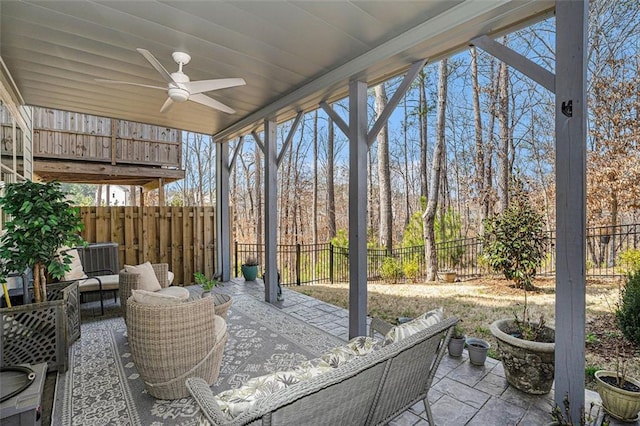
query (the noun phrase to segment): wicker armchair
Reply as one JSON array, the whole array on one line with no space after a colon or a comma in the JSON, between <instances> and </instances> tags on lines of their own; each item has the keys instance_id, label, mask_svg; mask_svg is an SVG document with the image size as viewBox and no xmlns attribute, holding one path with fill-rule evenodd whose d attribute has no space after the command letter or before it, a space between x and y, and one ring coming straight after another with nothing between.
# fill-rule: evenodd
<instances>
[{"instance_id":1,"label":"wicker armchair","mask_svg":"<svg viewBox=\"0 0 640 426\"><path fill-rule=\"evenodd\" d=\"M127 316L127 302L133 291L131 290L138 289L139 274L125 272L121 271L119 274L119 295L123 316L126 322ZM161 287L165 288L170 285L169 278L169 271L167 263L160 263L156 264L151 264Z\"/></svg>"},{"instance_id":2,"label":"wicker armchair","mask_svg":"<svg viewBox=\"0 0 640 426\"><path fill-rule=\"evenodd\" d=\"M133 361L150 395L160 399L170 400L190 396L185 384L186 379L192 377L201 377L210 385L218 378L224 347L228 337L226 324L221 317L215 315L213 298L205 298L168 305L152 305L137 303L132 296L127 303L127 333Z\"/></svg>"}]
</instances>

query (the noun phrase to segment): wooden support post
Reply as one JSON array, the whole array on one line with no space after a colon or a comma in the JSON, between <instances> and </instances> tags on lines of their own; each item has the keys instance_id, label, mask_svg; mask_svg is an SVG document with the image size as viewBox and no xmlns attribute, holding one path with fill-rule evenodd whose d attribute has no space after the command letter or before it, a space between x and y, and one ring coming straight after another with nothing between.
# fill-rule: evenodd
<instances>
[{"instance_id":1,"label":"wooden support post","mask_svg":"<svg viewBox=\"0 0 640 426\"><path fill-rule=\"evenodd\" d=\"M158 182L158 205L161 206L166 206L166 201L164 183L164 179L159 177Z\"/></svg>"},{"instance_id":2,"label":"wooden support post","mask_svg":"<svg viewBox=\"0 0 640 426\"><path fill-rule=\"evenodd\" d=\"M111 163L112 165L116 165L117 161L116 162L117 152L117 138L118 120L117 120L113 118L111 120L111 141L110 139L111 147Z\"/></svg>"},{"instance_id":3,"label":"wooden support post","mask_svg":"<svg viewBox=\"0 0 640 426\"><path fill-rule=\"evenodd\" d=\"M367 295L367 172L368 165L367 112L367 83L359 81L352 81L349 87L349 228L349 259L350 277L349 300L349 338L366 335Z\"/></svg>"},{"instance_id":4,"label":"wooden support post","mask_svg":"<svg viewBox=\"0 0 640 426\"><path fill-rule=\"evenodd\" d=\"M231 278L231 265L230 258L231 254L230 245L230 220L229 197L229 177L230 173L229 158L229 147L227 141L222 141L216 143L216 215L216 233L217 241L216 248L217 254L216 271L216 275L220 276L222 281L229 281Z\"/></svg>"},{"instance_id":5,"label":"wooden support post","mask_svg":"<svg viewBox=\"0 0 640 426\"><path fill-rule=\"evenodd\" d=\"M555 402L562 408L564 396L568 394L572 419L580 419L585 399L585 312L586 276L585 270L586 238L586 63L588 0L556 0L556 123L556 215L557 219L556 262Z\"/></svg>"},{"instance_id":6,"label":"wooden support post","mask_svg":"<svg viewBox=\"0 0 640 426\"><path fill-rule=\"evenodd\" d=\"M265 302L274 303L277 299L277 201L278 197L277 190L277 142L276 123L273 121L265 120L264 127L264 142L263 147L265 167L265 261L266 268L265 283Z\"/></svg>"}]
</instances>

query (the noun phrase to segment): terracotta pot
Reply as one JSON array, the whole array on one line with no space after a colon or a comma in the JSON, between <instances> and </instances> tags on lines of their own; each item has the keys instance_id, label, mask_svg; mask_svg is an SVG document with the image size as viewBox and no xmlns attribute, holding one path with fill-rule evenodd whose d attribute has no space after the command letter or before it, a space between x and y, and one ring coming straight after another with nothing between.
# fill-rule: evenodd
<instances>
[{"instance_id":1,"label":"terracotta pot","mask_svg":"<svg viewBox=\"0 0 640 426\"><path fill-rule=\"evenodd\" d=\"M549 343L544 343L521 339L515 336L518 330L513 319L504 319L493 322L490 328L492 334L497 340L498 351L501 356L506 378L509 384L526 393L539 395L548 393L551 389L554 377L555 330L551 327L545 326L544 339Z\"/></svg>"},{"instance_id":2,"label":"terracotta pot","mask_svg":"<svg viewBox=\"0 0 640 426\"><path fill-rule=\"evenodd\" d=\"M440 279L448 283L454 283L457 277L457 273L455 272L439 272L438 275Z\"/></svg>"},{"instance_id":3,"label":"terracotta pot","mask_svg":"<svg viewBox=\"0 0 640 426\"><path fill-rule=\"evenodd\" d=\"M612 371L608 371L600 370L595 373L595 377L597 382L597 390L602 400L604 409L612 416L625 422L633 422L637 421L640 408L640 392L635 392L621 389L602 380L603 377L609 377L616 378L616 373ZM640 387L640 382L632 378L626 378L625 380L639 387Z\"/></svg>"}]
</instances>

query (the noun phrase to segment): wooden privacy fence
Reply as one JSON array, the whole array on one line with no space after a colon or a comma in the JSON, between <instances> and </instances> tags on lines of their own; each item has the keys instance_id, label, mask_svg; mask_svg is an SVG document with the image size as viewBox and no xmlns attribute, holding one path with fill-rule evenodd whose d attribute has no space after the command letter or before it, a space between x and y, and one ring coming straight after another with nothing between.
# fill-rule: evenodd
<instances>
[{"instance_id":1,"label":"wooden privacy fence","mask_svg":"<svg viewBox=\"0 0 640 426\"><path fill-rule=\"evenodd\" d=\"M213 207L80 207L80 213L84 227L82 233L83 238L89 243L108 242L115 242L119 244L119 257L120 269L126 264L134 265L149 261L153 263L169 263L169 269L175 273L174 284L187 285L193 283L193 272L202 272L209 277L213 275L215 269L215 211Z\"/></svg>"}]
</instances>

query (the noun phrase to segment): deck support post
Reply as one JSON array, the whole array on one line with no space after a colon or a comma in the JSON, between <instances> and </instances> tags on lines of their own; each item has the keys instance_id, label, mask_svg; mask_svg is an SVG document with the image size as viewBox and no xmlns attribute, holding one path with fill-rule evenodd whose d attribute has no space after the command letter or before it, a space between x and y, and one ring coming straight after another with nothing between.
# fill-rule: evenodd
<instances>
[{"instance_id":1,"label":"deck support post","mask_svg":"<svg viewBox=\"0 0 640 426\"><path fill-rule=\"evenodd\" d=\"M586 116L586 64L588 0L556 0L556 103L555 108L556 130L556 226L557 232L556 255L556 314L555 381L555 402L562 408L564 396L568 394L572 419L579 419L585 400L585 316L586 281L585 261L586 251Z\"/></svg>"},{"instance_id":2,"label":"deck support post","mask_svg":"<svg viewBox=\"0 0 640 426\"><path fill-rule=\"evenodd\" d=\"M264 125L264 135L263 148L265 167L265 209L265 263L266 267L264 284L265 288L265 301L269 303L274 303L277 299L277 203L278 196L277 189L277 131L276 133L277 126L275 121L265 120Z\"/></svg>"},{"instance_id":3,"label":"deck support post","mask_svg":"<svg viewBox=\"0 0 640 426\"><path fill-rule=\"evenodd\" d=\"M350 276L349 299L349 338L366 335L367 297L367 185L368 151L367 84L362 81L352 81L349 85L349 201L349 269Z\"/></svg>"},{"instance_id":4,"label":"deck support post","mask_svg":"<svg viewBox=\"0 0 640 426\"><path fill-rule=\"evenodd\" d=\"M230 273L231 269L230 226L229 198L229 178L230 174L229 155L229 147L226 141L216 142L216 203L216 223L215 235L217 240L216 249L216 271L215 275L219 276L221 281L229 281L231 277Z\"/></svg>"}]
</instances>

